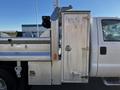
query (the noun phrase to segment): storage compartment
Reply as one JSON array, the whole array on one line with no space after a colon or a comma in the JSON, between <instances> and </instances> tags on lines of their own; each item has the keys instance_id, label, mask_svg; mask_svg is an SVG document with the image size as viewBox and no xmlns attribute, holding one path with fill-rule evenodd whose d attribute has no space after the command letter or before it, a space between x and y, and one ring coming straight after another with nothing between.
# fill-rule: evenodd
<instances>
[{"instance_id":1,"label":"storage compartment","mask_svg":"<svg viewBox=\"0 0 120 90\"><path fill-rule=\"evenodd\" d=\"M88 71L89 65L89 38L90 22L90 12L84 11L83 12L77 11L67 11L62 13L62 45L62 55L63 71L63 81L66 82L72 82L72 83L76 82L77 83L82 82L86 82L89 80L85 77L89 77L88 76L89 69Z\"/></svg>"},{"instance_id":2,"label":"storage compartment","mask_svg":"<svg viewBox=\"0 0 120 90\"><path fill-rule=\"evenodd\" d=\"M29 66L28 74L29 76L28 75L29 79L29 85L51 85L51 62L28 62L28 68Z\"/></svg>"}]
</instances>

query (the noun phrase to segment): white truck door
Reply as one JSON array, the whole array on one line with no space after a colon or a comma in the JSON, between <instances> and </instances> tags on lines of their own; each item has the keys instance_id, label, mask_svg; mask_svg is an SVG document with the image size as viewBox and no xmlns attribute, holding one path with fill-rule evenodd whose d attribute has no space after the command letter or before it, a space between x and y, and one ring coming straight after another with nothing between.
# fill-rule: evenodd
<instances>
[{"instance_id":1,"label":"white truck door","mask_svg":"<svg viewBox=\"0 0 120 90\"><path fill-rule=\"evenodd\" d=\"M89 63L88 59L89 53L89 28L90 30L89 25L90 24L89 22L90 18L89 20L89 12L76 12L70 11L68 12L64 12L62 15L63 20L62 21L62 31L63 29L62 36L62 53L63 69L63 82L85 82L86 79L83 80L81 77L88 76L88 67Z\"/></svg>"},{"instance_id":2,"label":"white truck door","mask_svg":"<svg viewBox=\"0 0 120 90\"><path fill-rule=\"evenodd\" d=\"M99 55L98 59L99 57L98 62L98 71L97 75L101 77L120 77L120 19L112 18L99 18L97 19L98 23L97 22L98 26L98 30L99 42L98 40L99 46Z\"/></svg>"}]
</instances>

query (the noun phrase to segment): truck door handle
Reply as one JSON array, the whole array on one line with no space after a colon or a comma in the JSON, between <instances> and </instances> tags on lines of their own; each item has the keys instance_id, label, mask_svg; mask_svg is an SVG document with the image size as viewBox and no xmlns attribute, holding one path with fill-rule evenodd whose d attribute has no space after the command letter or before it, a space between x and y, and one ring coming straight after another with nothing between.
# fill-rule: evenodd
<instances>
[{"instance_id":1,"label":"truck door handle","mask_svg":"<svg viewBox=\"0 0 120 90\"><path fill-rule=\"evenodd\" d=\"M100 54L102 55L106 55L107 53L107 48L103 46L104 47L100 47Z\"/></svg>"}]
</instances>

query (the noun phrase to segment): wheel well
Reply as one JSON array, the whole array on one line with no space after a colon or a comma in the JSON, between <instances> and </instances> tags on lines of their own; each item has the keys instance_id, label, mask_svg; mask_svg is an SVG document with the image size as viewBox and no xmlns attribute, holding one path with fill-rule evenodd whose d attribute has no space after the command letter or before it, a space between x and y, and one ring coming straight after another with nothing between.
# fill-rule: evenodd
<instances>
[{"instance_id":1,"label":"wheel well","mask_svg":"<svg viewBox=\"0 0 120 90\"><path fill-rule=\"evenodd\" d=\"M15 65L16 67L16 62L8 62L0 61L0 69L3 69L7 71L17 78L16 75L15 71L14 70Z\"/></svg>"},{"instance_id":2,"label":"wheel well","mask_svg":"<svg viewBox=\"0 0 120 90\"><path fill-rule=\"evenodd\" d=\"M19 82L20 79L18 79L14 68L17 66L17 62L15 61L0 61L0 69L2 69L7 71L16 78L17 81ZM24 81L27 85L28 83L28 62L21 62L22 69L21 76L22 76L21 79L25 78L24 79Z\"/></svg>"}]
</instances>

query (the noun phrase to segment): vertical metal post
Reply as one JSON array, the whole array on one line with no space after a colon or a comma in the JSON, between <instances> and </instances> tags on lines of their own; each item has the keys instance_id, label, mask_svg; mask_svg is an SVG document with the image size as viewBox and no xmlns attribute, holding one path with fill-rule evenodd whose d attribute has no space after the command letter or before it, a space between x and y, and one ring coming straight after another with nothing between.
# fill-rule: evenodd
<instances>
[{"instance_id":1,"label":"vertical metal post","mask_svg":"<svg viewBox=\"0 0 120 90\"><path fill-rule=\"evenodd\" d=\"M54 0L53 2L53 6L54 8L59 7L59 0Z\"/></svg>"},{"instance_id":2,"label":"vertical metal post","mask_svg":"<svg viewBox=\"0 0 120 90\"><path fill-rule=\"evenodd\" d=\"M59 4L59 0L54 0L54 11L51 17L51 34L52 44L51 42L52 46L52 61L54 61L58 60L58 47L59 49L58 44L59 30L59 16L58 18L59 12L59 8L58 10L59 6L58 8Z\"/></svg>"},{"instance_id":3,"label":"vertical metal post","mask_svg":"<svg viewBox=\"0 0 120 90\"><path fill-rule=\"evenodd\" d=\"M58 60L58 33L59 35L58 30L58 20L54 20L56 21L52 21L51 28L51 32L52 46L52 60L53 62Z\"/></svg>"},{"instance_id":4,"label":"vertical metal post","mask_svg":"<svg viewBox=\"0 0 120 90\"><path fill-rule=\"evenodd\" d=\"M36 19L36 25L37 37L39 37L39 31L38 18L38 2L39 1L35 0L35 7Z\"/></svg>"},{"instance_id":5,"label":"vertical metal post","mask_svg":"<svg viewBox=\"0 0 120 90\"><path fill-rule=\"evenodd\" d=\"M58 48L59 50L58 43L58 39L59 31L58 33L59 26L58 22L60 21L58 19L54 21L51 21L51 45L52 51L51 49L52 57L52 85L57 85L61 84L61 61L59 60L58 53Z\"/></svg>"},{"instance_id":6,"label":"vertical metal post","mask_svg":"<svg viewBox=\"0 0 120 90\"><path fill-rule=\"evenodd\" d=\"M59 37L59 4L58 0L53 0L55 1L54 4L54 11L51 17L51 45L52 51L51 49L52 56L51 54L52 58L52 85L61 84L61 61L59 60L58 53L59 45L58 47Z\"/></svg>"}]
</instances>

